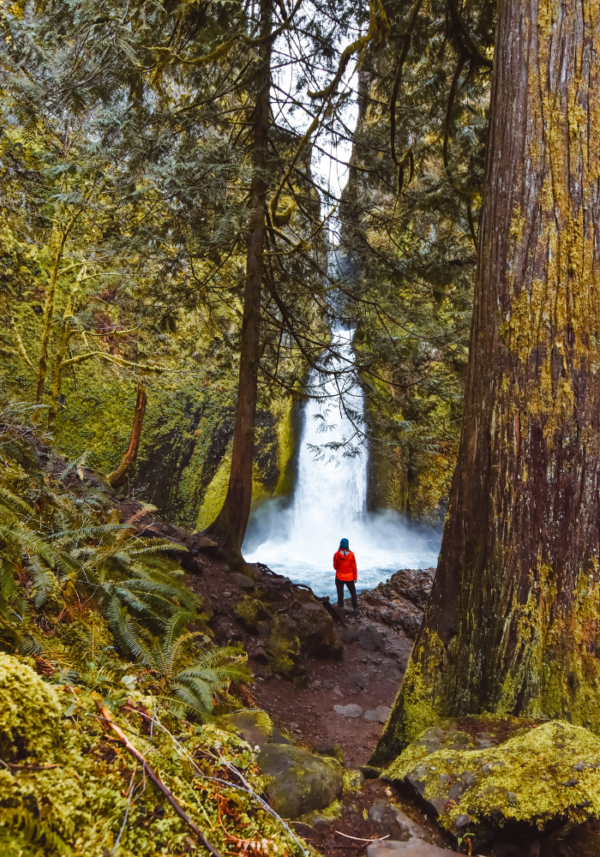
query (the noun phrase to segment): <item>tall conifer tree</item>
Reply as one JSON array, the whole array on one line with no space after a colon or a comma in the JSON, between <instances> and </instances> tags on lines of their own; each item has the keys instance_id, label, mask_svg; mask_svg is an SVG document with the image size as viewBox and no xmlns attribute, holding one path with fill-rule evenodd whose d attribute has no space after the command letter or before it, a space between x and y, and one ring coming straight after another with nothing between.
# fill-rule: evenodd
<instances>
[{"instance_id":1,"label":"tall conifer tree","mask_svg":"<svg viewBox=\"0 0 600 857\"><path fill-rule=\"evenodd\" d=\"M595 3L565 4L553 1L525 6L519 0L502 0L494 60L492 110L464 422L435 585L400 693L374 757L387 759L437 719L484 712L565 718L599 731L600 663L597 656L600 532L599 435L600 381L598 366L600 251L597 236L600 223L600 149L598 142L600 115L596 94L600 72L600 21Z\"/></svg>"}]
</instances>

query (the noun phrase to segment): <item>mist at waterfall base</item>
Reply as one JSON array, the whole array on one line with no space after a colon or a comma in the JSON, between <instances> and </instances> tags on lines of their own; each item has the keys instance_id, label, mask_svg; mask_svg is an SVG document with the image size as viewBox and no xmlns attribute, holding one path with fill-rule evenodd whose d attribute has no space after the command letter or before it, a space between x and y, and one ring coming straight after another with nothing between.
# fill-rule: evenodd
<instances>
[{"instance_id":1,"label":"mist at waterfall base","mask_svg":"<svg viewBox=\"0 0 600 857\"><path fill-rule=\"evenodd\" d=\"M279 500L266 502L252 513L242 551L248 562L259 562L299 583L308 584L318 596L335 596L333 558L341 538L348 538L357 561L358 572L357 589L371 589L400 568L425 568L437 565L441 534L432 528L410 524L397 513L390 511L371 513L366 511L368 449L349 446L351 454L323 449L323 443L342 443L355 437L355 429L346 411L360 417L364 412L363 392L355 381L347 379L345 389L339 389L340 380L330 376L319 380L315 369L308 384L331 396L326 402L310 398L304 408L296 484L291 503L287 507ZM333 342L339 346L339 354L330 365L339 367L350 353L353 330L339 329L334 333Z\"/></svg>"}]
</instances>

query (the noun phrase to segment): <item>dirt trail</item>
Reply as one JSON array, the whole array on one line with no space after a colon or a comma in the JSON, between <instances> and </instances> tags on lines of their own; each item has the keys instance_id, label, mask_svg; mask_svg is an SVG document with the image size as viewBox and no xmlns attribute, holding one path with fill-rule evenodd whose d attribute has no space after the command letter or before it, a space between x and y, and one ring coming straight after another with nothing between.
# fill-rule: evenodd
<instances>
[{"instance_id":1,"label":"dirt trail","mask_svg":"<svg viewBox=\"0 0 600 857\"><path fill-rule=\"evenodd\" d=\"M302 660L306 673L305 679L292 681L272 672L258 655L263 652L264 640L260 632L249 632L233 611L242 594L225 564L202 555L199 560L202 566L202 576L193 578L191 583L212 607L214 614L211 623L218 641L237 640L244 643L255 679L252 694L258 705L266 710L277 724L296 736L300 742L312 749L334 744L343 749L346 765L356 767L366 764L376 744L389 710L401 683L413 642L398 625L392 627L381 619L380 612L390 613L390 608L398 609L398 599L394 602L381 593L361 593L362 618L355 620L348 606L342 613L342 623L334 624L335 634L344 644L340 660L303 653ZM280 596L282 601L273 603L274 614L283 612L293 585L288 579L271 574L264 567L250 566L259 575L258 586L270 585L270 598ZM413 626L417 609L410 603L408 613Z\"/></svg>"}]
</instances>

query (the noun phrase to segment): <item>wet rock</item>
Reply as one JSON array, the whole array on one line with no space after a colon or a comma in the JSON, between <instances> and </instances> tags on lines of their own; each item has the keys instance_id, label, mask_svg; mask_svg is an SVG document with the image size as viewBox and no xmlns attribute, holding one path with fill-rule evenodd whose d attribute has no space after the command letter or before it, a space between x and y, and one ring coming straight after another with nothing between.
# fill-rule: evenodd
<instances>
[{"instance_id":1,"label":"wet rock","mask_svg":"<svg viewBox=\"0 0 600 857\"><path fill-rule=\"evenodd\" d=\"M422 610L426 605L432 588L435 575L435 568L429 568L427 569L405 569L397 571L385 584L391 588L401 596L414 604Z\"/></svg>"},{"instance_id":2,"label":"wet rock","mask_svg":"<svg viewBox=\"0 0 600 857\"><path fill-rule=\"evenodd\" d=\"M361 706L353 703L354 704L342 705L335 705L333 710L340 715L344 717L351 718L358 718L363 714L363 710Z\"/></svg>"},{"instance_id":3,"label":"wet rock","mask_svg":"<svg viewBox=\"0 0 600 857\"><path fill-rule=\"evenodd\" d=\"M233 727L241 736L245 741L253 747L257 746L261 748L272 740L273 730L273 724L268 714L264 711L242 711L227 715L222 717L221 720L224 724Z\"/></svg>"},{"instance_id":4,"label":"wet rock","mask_svg":"<svg viewBox=\"0 0 600 857\"><path fill-rule=\"evenodd\" d=\"M364 713L364 718L369 721L380 722L378 723L384 724L389 716L391 710L389 707L381 705L374 710L369 710Z\"/></svg>"},{"instance_id":5,"label":"wet rock","mask_svg":"<svg viewBox=\"0 0 600 857\"><path fill-rule=\"evenodd\" d=\"M384 800L378 800L371 807L368 814L376 829L381 836L388 836L390 840L407 841L412 837L424 840L429 839L426 831L391 803Z\"/></svg>"},{"instance_id":6,"label":"wet rock","mask_svg":"<svg viewBox=\"0 0 600 857\"><path fill-rule=\"evenodd\" d=\"M230 579L235 585L244 590L253 590L256 586L256 582L246 575L239 573L235 572L230 574L229 577Z\"/></svg>"},{"instance_id":7,"label":"wet rock","mask_svg":"<svg viewBox=\"0 0 600 857\"><path fill-rule=\"evenodd\" d=\"M489 740L498 740L498 745L482 750L470 735L457 729L435 727L426 731L404 751L385 773L385 779L398 780L410 786L439 813L438 822L457 837L468 831L474 835L476 844L492 841L498 832L518 823L530 839L549 829L572 827L594 817L600 790L600 738L587 730L561 721L546 722L539 725L531 721L499 717ZM467 718L471 729L476 718ZM578 777L571 775L575 767Z\"/></svg>"},{"instance_id":8,"label":"wet rock","mask_svg":"<svg viewBox=\"0 0 600 857\"><path fill-rule=\"evenodd\" d=\"M287 745L266 744L257 756L257 762L262 771L269 779L266 790L270 802L276 812L285 818L295 819L306 813L325 808L341 795L343 790L342 766L335 759L318 757L304 749Z\"/></svg>"},{"instance_id":9,"label":"wet rock","mask_svg":"<svg viewBox=\"0 0 600 857\"><path fill-rule=\"evenodd\" d=\"M360 647L368 651L374 651L383 648L385 640L385 638L381 631L372 624L361 627L358 636L358 643Z\"/></svg>"}]
</instances>

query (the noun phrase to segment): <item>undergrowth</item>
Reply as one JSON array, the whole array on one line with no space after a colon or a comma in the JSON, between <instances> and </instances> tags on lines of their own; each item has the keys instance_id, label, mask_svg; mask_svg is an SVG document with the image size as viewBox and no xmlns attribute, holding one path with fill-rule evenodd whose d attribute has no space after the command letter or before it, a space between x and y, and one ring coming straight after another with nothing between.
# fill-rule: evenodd
<instances>
[{"instance_id":1,"label":"undergrowth","mask_svg":"<svg viewBox=\"0 0 600 857\"><path fill-rule=\"evenodd\" d=\"M110 729L101 712L108 711L135 748L147 760L174 799L221 854L283 855L302 852L303 846L260 798L263 784L250 747L215 716L215 703L224 711L242 708L250 676L243 648L214 646L199 598L185 586L173 542L144 535L139 515L123 523L104 479L87 468L83 459L67 464L29 418L29 407L4 403L0 407L0 697L0 854L17 857L64 854L133 857L208 852L191 828L179 816L140 763Z\"/></svg>"},{"instance_id":2,"label":"undergrowth","mask_svg":"<svg viewBox=\"0 0 600 857\"><path fill-rule=\"evenodd\" d=\"M203 720L210 715L216 694L225 697L231 685L249 678L243 651L234 647L218 648L212 644L198 597L184 585L173 542L138 533L137 519L148 512L147 506L126 523L122 523L101 478L86 470L82 459L67 464L44 440L29 421L26 406L4 404L0 410L0 648L8 653L34 656L39 671L59 683L66 681L93 690L135 688L169 702L179 714Z\"/></svg>"}]
</instances>

